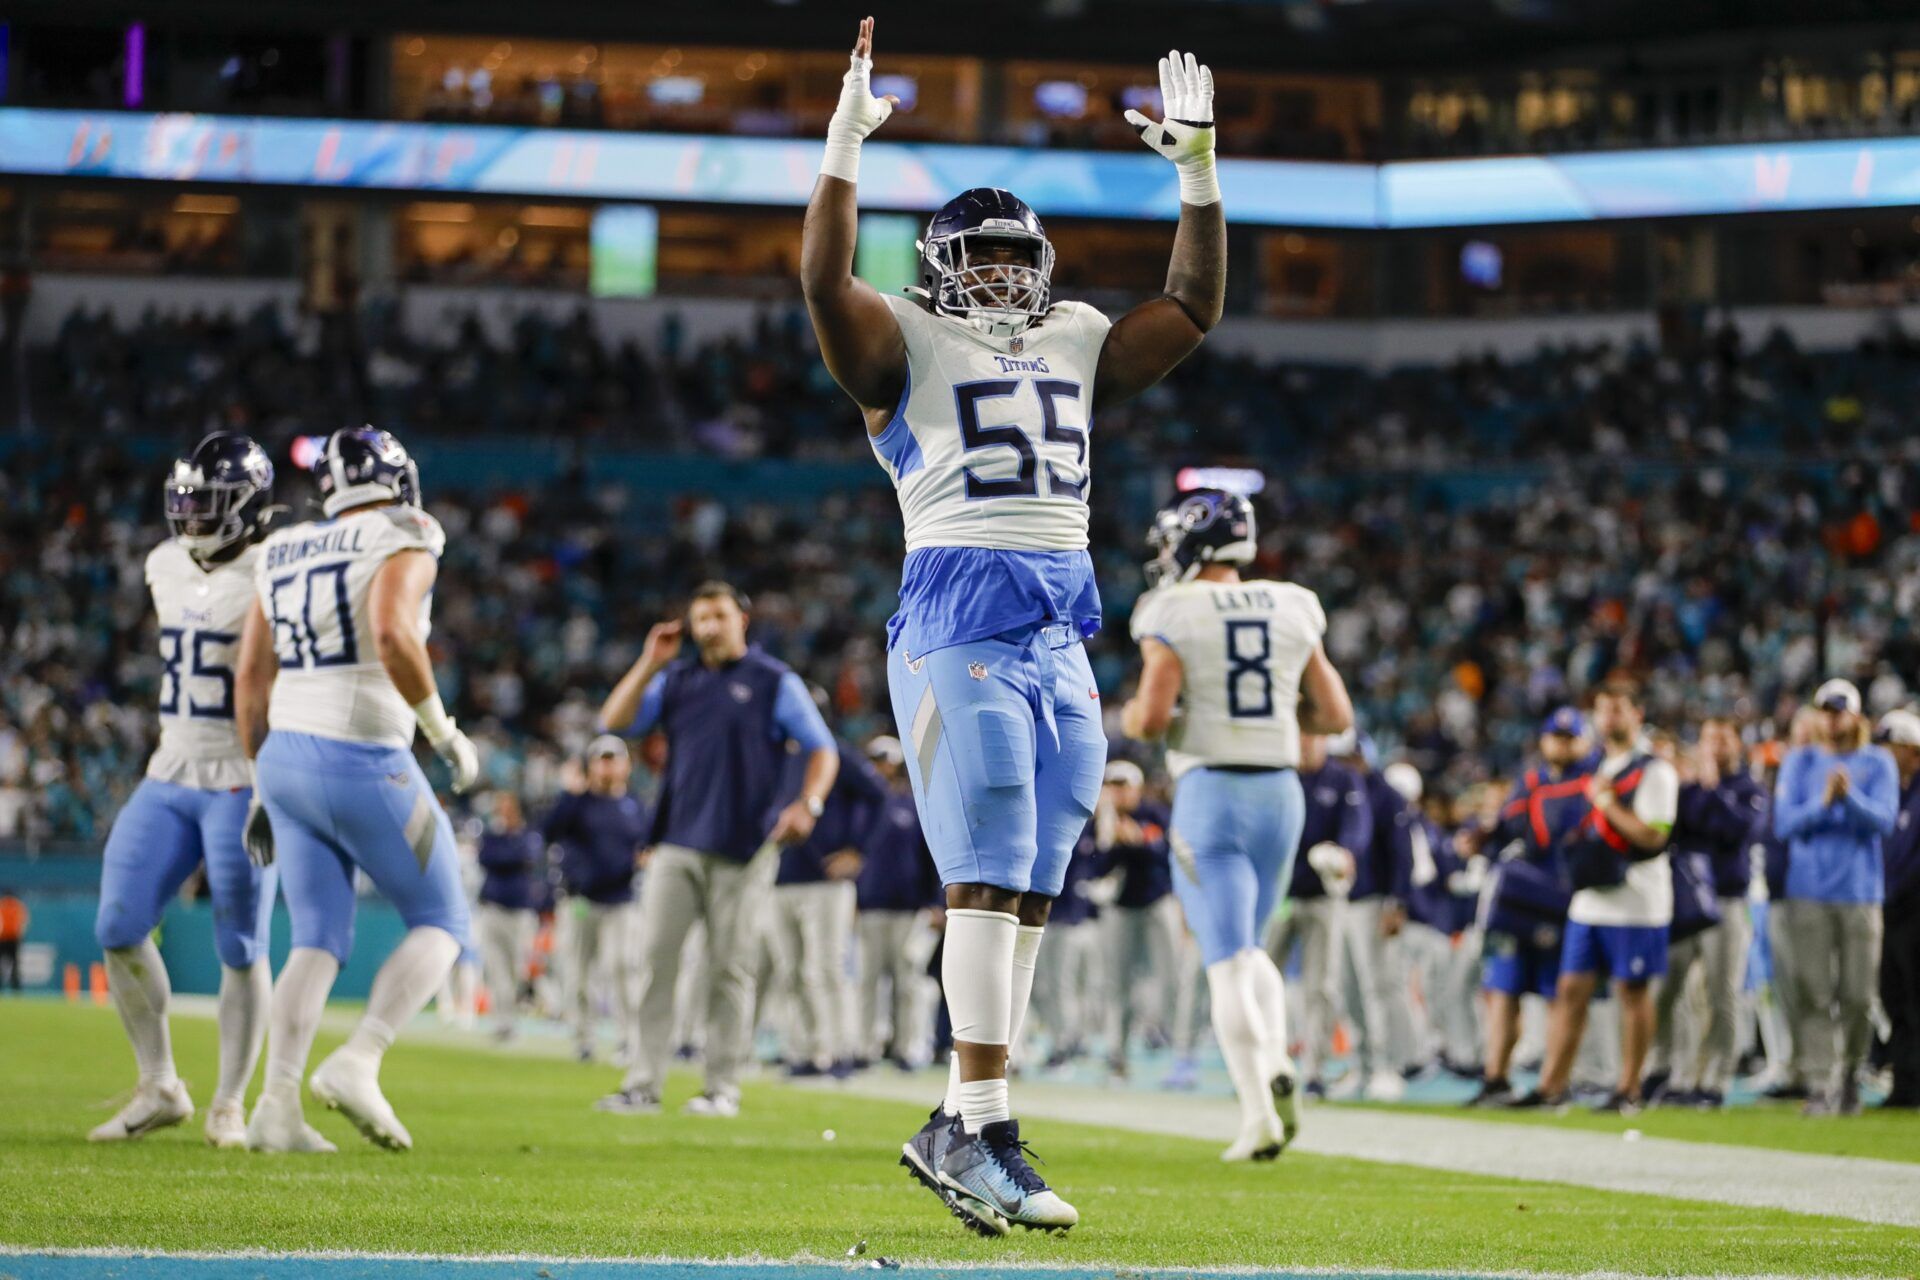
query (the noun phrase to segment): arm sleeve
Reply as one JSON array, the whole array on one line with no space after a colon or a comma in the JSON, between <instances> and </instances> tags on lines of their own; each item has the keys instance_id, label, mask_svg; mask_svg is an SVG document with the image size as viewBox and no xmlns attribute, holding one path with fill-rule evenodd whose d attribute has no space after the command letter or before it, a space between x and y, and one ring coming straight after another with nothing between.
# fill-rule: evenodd
<instances>
[{"instance_id":1,"label":"arm sleeve","mask_svg":"<svg viewBox=\"0 0 1920 1280\"><path fill-rule=\"evenodd\" d=\"M808 751L835 747L833 738L799 675L790 671L782 676L775 702L775 722L787 737Z\"/></svg>"},{"instance_id":2,"label":"arm sleeve","mask_svg":"<svg viewBox=\"0 0 1920 1280\"><path fill-rule=\"evenodd\" d=\"M1855 770L1851 788L1839 803L1851 826L1862 835L1888 836L1894 831L1898 815L1898 794L1897 773L1887 758L1876 753L1863 761L1861 767Z\"/></svg>"},{"instance_id":3,"label":"arm sleeve","mask_svg":"<svg viewBox=\"0 0 1920 1280\"><path fill-rule=\"evenodd\" d=\"M1774 834L1781 839L1789 840L1808 833L1820 825L1822 807L1815 798L1807 793L1812 757L1804 748L1788 752L1776 783L1773 808Z\"/></svg>"},{"instance_id":4,"label":"arm sleeve","mask_svg":"<svg viewBox=\"0 0 1920 1280\"><path fill-rule=\"evenodd\" d=\"M543 822L541 828L542 837L550 845L560 842L567 834L572 822L573 812L577 803L577 797L563 792L555 801Z\"/></svg>"},{"instance_id":5,"label":"arm sleeve","mask_svg":"<svg viewBox=\"0 0 1920 1280\"><path fill-rule=\"evenodd\" d=\"M633 722L627 731L628 737L641 737L651 732L657 725L663 710L665 690L665 672L660 672L652 678L644 692Z\"/></svg>"}]
</instances>

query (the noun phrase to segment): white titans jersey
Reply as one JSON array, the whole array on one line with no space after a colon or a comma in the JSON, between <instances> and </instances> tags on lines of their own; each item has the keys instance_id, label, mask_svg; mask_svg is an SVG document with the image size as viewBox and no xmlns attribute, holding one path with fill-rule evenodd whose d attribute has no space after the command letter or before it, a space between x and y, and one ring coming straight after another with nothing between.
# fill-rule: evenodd
<instances>
[{"instance_id":1,"label":"white titans jersey","mask_svg":"<svg viewBox=\"0 0 1920 1280\"><path fill-rule=\"evenodd\" d=\"M228 561L203 569L180 543L170 539L157 545L145 561L145 576L156 611L163 668L159 702L160 739L147 767L147 777L187 787L220 790L252 786L252 770L238 738L234 713L234 671L243 624L251 603L252 576L260 548L250 547Z\"/></svg>"},{"instance_id":2,"label":"white titans jersey","mask_svg":"<svg viewBox=\"0 0 1920 1280\"><path fill-rule=\"evenodd\" d=\"M375 648L369 599L374 576L390 557L405 550L423 550L438 559L446 538L436 519L409 505L368 508L274 532L262 545L255 582L263 610L271 623L279 667L269 706L269 727L346 741L409 747L415 734L415 717L380 662ZM429 630L430 591L421 604L420 628L423 640Z\"/></svg>"},{"instance_id":3,"label":"white titans jersey","mask_svg":"<svg viewBox=\"0 0 1920 1280\"><path fill-rule=\"evenodd\" d=\"M932 313L910 298L887 295L908 352L909 381L892 423L870 442L898 489L908 552L925 547L966 547L1046 551L1080 551L1088 547L1089 429L1094 377L1110 323L1099 311L1080 303L1056 303L1043 318L1013 338L994 338L957 319Z\"/></svg>"},{"instance_id":4,"label":"white titans jersey","mask_svg":"<svg viewBox=\"0 0 1920 1280\"><path fill-rule=\"evenodd\" d=\"M1131 618L1134 639L1157 638L1177 652L1183 666L1182 709L1168 733L1168 766L1175 778L1203 764L1297 767L1300 759L1299 688L1302 673L1325 632L1326 617L1314 593L1293 583L1258 580L1239 583L1192 581L1163 585L1140 599Z\"/></svg>"}]
</instances>

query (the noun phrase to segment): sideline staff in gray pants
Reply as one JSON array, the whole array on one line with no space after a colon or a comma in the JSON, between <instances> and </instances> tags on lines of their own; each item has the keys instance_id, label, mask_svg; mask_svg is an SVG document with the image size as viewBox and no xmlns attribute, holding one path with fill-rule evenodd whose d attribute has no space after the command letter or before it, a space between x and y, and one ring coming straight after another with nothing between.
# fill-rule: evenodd
<instances>
[{"instance_id":1,"label":"sideline staff in gray pants","mask_svg":"<svg viewBox=\"0 0 1920 1280\"><path fill-rule=\"evenodd\" d=\"M1776 784L1773 813L1776 835L1790 843L1786 900L1774 907L1791 942L1795 993L1791 1003L1796 1056L1804 1063L1811 1095L1804 1110L1810 1115L1855 1114L1860 1108L1858 1075L1870 1044L1870 1010L1879 975L1884 887L1882 840L1895 830L1900 788L1895 764L1885 749L1868 744L1859 691L1846 680L1832 679L1821 686L1813 700L1820 717L1814 743L1788 753Z\"/></svg>"},{"instance_id":2,"label":"sideline staff in gray pants","mask_svg":"<svg viewBox=\"0 0 1920 1280\"><path fill-rule=\"evenodd\" d=\"M739 1071L749 1048L755 930L762 927L780 847L809 837L839 768L834 741L798 674L746 642L748 611L746 597L725 583L709 582L696 589L687 619L654 625L639 659L610 694L601 711L608 728L645 734L659 728L667 737L668 755L653 824L655 847L642 895L644 941L632 1066L618 1091L595 1104L602 1110L631 1114L657 1111L672 1046L674 995L685 938L697 920L706 925L711 983L707 1014L705 1093L686 1104L689 1115L737 1116ZM807 755L798 797L781 804L790 741ZM679 659L683 629L691 632L699 655Z\"/></svg>"}]
</instances>

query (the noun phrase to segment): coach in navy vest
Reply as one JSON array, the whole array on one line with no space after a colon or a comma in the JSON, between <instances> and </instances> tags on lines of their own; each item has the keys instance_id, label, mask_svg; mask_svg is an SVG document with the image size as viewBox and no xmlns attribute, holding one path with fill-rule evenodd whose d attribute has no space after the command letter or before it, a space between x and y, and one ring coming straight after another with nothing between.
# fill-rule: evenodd
<instances>
[{"instance_id":1,"label":"coach in navy vest","mask_svg":"<svg viewBox=\"0 0 1920 1280\"><path fill-rule=\"evenodd\" d=\"M667 736L668 754L651 834L654 849L642 893L643 943L634 1062L619 1091L600 1100L599 1109L621 1113L657 1112L670 1051L674 996L686 936L696 921L705 923L711 976L706 1043L706 1091L687 1105L689 1114L732 1116L738 1112L738 1077L748 1050L753 999L751 966L781 848L808 839L839 769L832 737L797 673L747 643L748 601L730 585L711 581L696 589L687 618L653 626L640 658L609 695L601 714L608 729L644 734L659 728ZM807 755L798 795L783 794L789 741ZM682 632L691 632L699 655L679 659Z\"/></svg>"}]
</instances>

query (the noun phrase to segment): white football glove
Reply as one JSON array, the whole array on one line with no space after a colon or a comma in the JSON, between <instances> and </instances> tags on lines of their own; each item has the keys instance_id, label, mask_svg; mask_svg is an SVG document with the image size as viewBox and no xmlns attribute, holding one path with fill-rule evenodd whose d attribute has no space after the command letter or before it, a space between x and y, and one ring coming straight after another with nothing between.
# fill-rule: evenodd
<instances>
[{"instance_id":1,"label":"white football glove","mask_svg":"<svg viewBox=\"0 0 1920 1280\"><path fill-rule=\"evenodd\" d=\"M479 776L480 764L476 747L464 732L455 727L443 740L430 742L434 750L449 767L452 775L452 789L455 794L464 794L473 787Z\"/></svg>"},{"instance_id":2,"label":"white football glove","mask_svg":"<svg viewBox=\"0 0 1920 1280\"><path fill-rule=\"evenodd\" d=\"M243 824L242 841L249 860L255 866L263 869L273 864L275 857L274 838L268 814L256 789L251 799Z\"/></svg>"},{"instance_id":3,"label":"white football glove","mask_svg":"<svg viewBox=\"0 0 1920 1280\"><path fill-rule=\"evenodd\" d=\"M1213 82L1210 68L1198 63L1194 56L1173 51L1158 62L1164 118L1157 124L1133 108L1124 112L1124 117L1148 146L1178 166L1182 203L1202 206L1220 201L1214 158L1215 135L1213 105Z\"/></svg>"},{"instance_id":4,"label":"white football glove","mask_svg":"<svg viewBox=\"0 0 1920 1280\"><path fill-rule=\"evenodd\" d=\"M877 99L871 92L871 47L872 23L870 18L862 22L858 39L850 57L850 66L844 77L838 104L829 124L821 173L856 183L861 142L888 119L898 99L891 95Z\"/></svg>"},{"instance_id":5,"label":"white football glove","mask_svg":"<svg viewBox=\"0 0 1920 1280\"><path fill-rule=\"evenodd\" d=\"M470 739L446 712L438 694L434 693L412 707L422 731L436 753L450 768L452 775L452 790L457 794L463 794L473 787L479 776L479 761L476 748Z\"/></svg>"}]
</instances>

